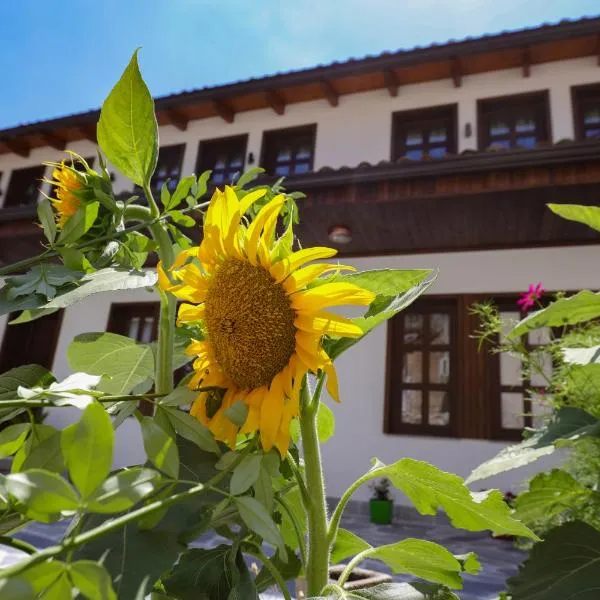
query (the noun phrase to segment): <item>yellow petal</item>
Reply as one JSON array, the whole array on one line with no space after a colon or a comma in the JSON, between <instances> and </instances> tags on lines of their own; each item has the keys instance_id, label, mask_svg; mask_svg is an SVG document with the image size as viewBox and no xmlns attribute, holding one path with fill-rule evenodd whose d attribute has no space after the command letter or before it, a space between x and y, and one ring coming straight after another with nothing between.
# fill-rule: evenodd
<instances>
[{"instance_id":1,"label":"yellow petal","mask_svg":"<svg viewBox=\"0 0 600 600\"><path fill-rule=\"evenodd\" d=\"M294 400L288 400L284 406L283 414L279 430L275 441L275 445L282 457L286 455L289 448L290 438L290 425L293 418L298 415L299 409L298 402Z\"/></svg>"},{"instance_id":2,"label":"yellow petal","mask_svg":"<svg viewBox=\"0 0 600 600\"><path fill-rule=\"evenodd\" d=\"M240 206L239 208L241 215L244 215L253 203L262 198L266 193L267 189L260 189L247 193L240 201Z\"/></svg>"},{"instance_id":3,"label":"yellow petal","mask_svg":"<svg viewBox=\"0 0 600 600\"><path fill-rule=\"evenodd\" d=\"M203 304L198 305L188 304L184 304L186 303L180 305L178 312L177 322L180 323L192 322L196 322L204 320L205 314L205 305Z\"/></svg>"},{"instance_id":4,"label":"yellow petal","mask_svg":"<svg viewBox=\"0 0 600 600\"><path fill-rule=\"evenodd\" d=\"M329 271L338 271L345 270L354 271L355 267L341 265L318 263L304 267L293 272L284 280L283 285L287 292L290 293L302 288L316 279L321 275Z\"/></svg>"},{"instance_id":5,"label":"yellow petal","mask_svg":"<svg viewBox=\"0 0 600 600\"><path fill-rule=\"evenodd\" d=\"M206 398L207 394L204 392L199 394L193 403L189 413L204 425L207 426L209 420L206 414Z\"/></svg>"},{"instance_id":6,"label":"yellow petal","mask_svg":"<svg viewBox=\"0 0 600 600\"><path fill-rule=\"evenodd\" d=\"M249 434L258 431L260 424L261 412L261 408L259 404L249 406L248 414L245 422L240 431L240 433L245 434Z\"/></svg>"},{"instance_id":7,"label":"yellow petal","mask_svg":"<svg viewBox=\"0 0 600 600\"><path fill-rule=\"evenodd\" d=\"M287 257L276 263L270 269L271 273L278 283L286 278L289 274L308 262L315 260L330 258L337 254L337 250L325 247L315 247L297 251L291 254Z\"/></svg>"},{"instance_id":8,"label":"yellow petal","mask_svg":"<svg viewBox=\"0 0 600 600\"><path fill-rule=\"evenodd\" d=\"M339 396L339 392L337 374L334 366L332 362L328 360L323 367L323 369L327 377L326 387L329 394L336 402L340 402Z\"/></svg>"},{"instance_id":9,"label":"yellow petal","mask_svg":"<svg viewBox=\"0 0 600 600\"><path fill-rule=\"evenodd\" d=\"M369 305L375 297L375 294L352 284L336 282L322 285L298 293L291 296L292 306L295 310L302 311L310 311L314 312L326 307L342 305Z\"/></svg>"},{"instance_id":10,"label":"yellow petal","mask_svg":"<svg viewBox=\"0 0 600 600\"><path fill-rule=\"evenodd\" d=\"M271 255L270 250L273 246L274 240L275 230L280 210L271 212L265 221L263 232L258 245L258 252L261 264L267 268L271 265ZM284 201L286 199L280 195L274 198L273 200L280 198Z\"/></svg>"},{"instance_id":11,"label":"yellow petal","mask_svg":"<svg viewBox=\"0 0 600 600\"><path fill-rule=\"evenodd\" d=\"M359 337L363 334L363 330L349 319L333 313L325 311L320 311L314 314L298 314L294 322L295 327L302 331L319 334L327 334L335 336L352 337Z\"/></svg>"},{"instance_id":12,"label":"yellow petal","mask_svg":"<svg viewBox=\"0 0 600 600\"><path fill-rule=\"evenodd\" d=\"M264 206L263 206L256 217L249 226L246 238L246 242L245 246L248 259L252 265L257 265L257 260L258 247L261 240L261 234L266 222L273 214L278 215L284 202L283 196L277 196Z\"/></svg>"},{"instance_id":13,"label":"yellow petal","mask_svg":"<svg viewBox=\"0 0 600 600\"><path fill-rule=\"evenodd\" d=\"M208 349L208 344L204 341L193 340L185 349L185 354L189 356L200 355L205 355Z\"/></svg>"},{"instance_id":14,"label":"yellow petal","mask_svg":"<svg viewBox=\"0 0 600 600\"><path fill-rule=\"evenodd\" d=\"M162 261L159 261L157 265L158 283L160 288L166 291L173 285L168 277L165 272L162 265Z\"/></svg>"},{"instance_id":15,"label":"yellow petal","mask_svg":"<svg viewBox=\"0 0 600 600\"><path fill-rule=\"evenodd\" d=\"M268 452L274 445L282 418L284 402L283 391L279 376L275 376L267 393L262 403L261 410L260 428L261 434L261 442L264 449Z\"/></svg>"}]
</instances>

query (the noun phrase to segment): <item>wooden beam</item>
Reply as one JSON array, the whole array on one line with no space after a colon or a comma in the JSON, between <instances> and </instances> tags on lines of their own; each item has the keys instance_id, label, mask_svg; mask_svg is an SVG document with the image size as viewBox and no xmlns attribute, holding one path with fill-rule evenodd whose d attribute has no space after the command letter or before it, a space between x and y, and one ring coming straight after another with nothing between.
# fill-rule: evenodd
<instances>
[{"instance_id":1,"label":"wooden beam","mask_svg":"<svg viewBox=\"0 0 600 600\"><path fill-rule=\"evenodd\" d=\"M387 70L383 72L385 86L388 90L390 97L397 97L399 89L400 84L399 79L395 71L391 70Z\"/></svg>"},{"instance_id":2,"label":"wooden beam","mask_svg":"<svg viewBox=\"0 0 600 600\"><path fill-rule=\"evenodd\" d=\"M170 124L171 124L181 131L185 131L187 129L189 118L179 110L174 108L169 108L165 110L165 114Z\"/></svg>"},{"instance_id":3,"label":"wooden beam","mask_svg":"<svg viewBox=\"0 0 600 600\"><path fill-rule=\"evenodd\" d=\"M42 132L41 136L48 146L60 151L64 151L66 146L66 140L60 136L52 132Z\"/></svg>"},{"instance_id":4,"label":"wooden beam","mask_svg":"<svg viewBox=\"0 0 600 600\"><path fill-rule=\"evenodd\" d=\"M285 112L286 103L282 96L277 92L273 90L265 90L265 96L266 100L270 107L279 115L283 115Z\"/></svg>"},{"instance_id":5,"label":"wooden beam","mask_svg":"<svg viewBox=\"0 0 600 600\"><path fill-rule=\"evenodd\" d=\"M327 100L332 107L337 107L339 103L339 94L335 88L332 82L327 80L321 81L321 86Z\"/></svg>"},{"instance_id":6,"label":"wooden beam","mask_svg":"<svg viewBox=\"0 0 600 600\"><path fill-rule=\"evenodd\" d=\"M455 57L452 59L451 66L451 74L453 81L455 88L461 87L462 83L462 71L461 64L459 59Z\"/></svg>"},{"instance_id":7,"label":"wooden beam","mask_svg":"<svg viewBox=\"0 0 600 600\"><path fill-rule=\"evenodd\" d=\"M21 139L11 139L7 140L4 140L4 144L8 147L10 151L24 158L28 157L30 152L30 148L29 144L25 141Z\"/></svg>"},{"instance_id":8,"label":"wooden beam","mask_svg":"<svg viewBox=\"0 0 600 600\"><path fill-rule=\"evenodd\" d=\"M235 115L235 113L231 106L224 100L213 100L213 106L216 112L222 119L228 123L233 123Z\"/></svg>"},{"instance_id":9,"label":"wooden beam","mask_svg":"<svg viewBox=\"0 0 600 600\"><path fill-rule=\"evenodd\" d=\"M530 77L531 69L531 63L530 50L528 46L522 50L521 56L522 72L523 77L526 78Z\"/></svg>"},{"instance_id":10,"label":"wooden beam","mask_svg":"<svg viewBox=\"0 0 600 600\"><path fill-rule=\"evenodd\" d=\"M82 125L78 129L82 137L90 141L95 144L97 144L96 125Z\"/></svg>"},{"instance_id":11,"label":"wooden beam","mask_svg":"<svg viewBox=\"0 0 600 600\"><path fill-rule=\"evenodd\" d=\"M600 33L597 37L597 65L600 66Z\"/></svg>"}]
</instances>

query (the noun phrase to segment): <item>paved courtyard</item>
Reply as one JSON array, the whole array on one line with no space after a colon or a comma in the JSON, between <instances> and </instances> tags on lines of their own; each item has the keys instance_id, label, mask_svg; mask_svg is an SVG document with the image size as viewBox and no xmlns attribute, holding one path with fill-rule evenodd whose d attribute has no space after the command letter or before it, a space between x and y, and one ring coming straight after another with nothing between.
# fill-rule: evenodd
<instances>
[{"instance_id":1,"label":"paved courtyard","mask_svg":"<svg viewBox=\"0 0 600 600\"><path fill-rule=\"evenodd\" d=\"M352 531L373 545L380 545L392 543L408 537L427 539L441 544L456 554L463 554L470 551L476 551L482 565L482 572L477 576L465 575L465 587L458 595L464 600L494 600L503 589L506 579L516 573L517 568L524 554L514 548L512 542L493 538L485 533L472 533L452 528L444 516L430 517L422 517L412 511L403 511L403 516L390 526L371 525L368 521L368 516L357 511L345 516L342 522L343 527ZM58 524L51 525L33 524L18 536L41 549L55 542L64 530L64 525ZM18 552L0 546L0 567L14 562L18 557ZM203 536L193 545L211 547L224 541L221 537L212 534ZM362 567L385 571L385 566L376 561L365 561ZM397 581L408 581L411 577L401 576L394 576ZM265 596L264 600L270 600L278 596Z\"/></svg>"}]
</instances>

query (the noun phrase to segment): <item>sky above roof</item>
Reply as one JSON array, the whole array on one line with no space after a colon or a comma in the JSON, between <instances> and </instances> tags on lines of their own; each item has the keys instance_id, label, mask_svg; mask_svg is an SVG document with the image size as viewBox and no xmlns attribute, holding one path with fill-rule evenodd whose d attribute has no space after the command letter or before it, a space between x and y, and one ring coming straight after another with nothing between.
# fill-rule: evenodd
<instances>
[{"instance_id":1,"label":"sky above roof","mask_svg":"<svg viewBox=\"0 0 600 600\"><path fill-rule=\"evenodd\" d=\"M309 67L333 61L461 38L539 25L543 23L598 15L598 0L306 0L300 2L263 0L104 0L93 2L74 0L46 3L36 0L18 0L3 3L0 21L0 129L31 121L56 117L99 107L137 46L142 46L140 61L143 74L155 96L284 71Z\"/></svg>"}]
</instances>

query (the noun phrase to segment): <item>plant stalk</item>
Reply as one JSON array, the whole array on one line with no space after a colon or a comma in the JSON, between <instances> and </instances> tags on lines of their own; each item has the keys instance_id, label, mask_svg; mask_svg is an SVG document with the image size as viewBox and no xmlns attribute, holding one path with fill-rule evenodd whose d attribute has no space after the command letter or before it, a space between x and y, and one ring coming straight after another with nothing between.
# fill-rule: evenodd
<instances>
[{"instance_id":1,"label":"plant stalk","mask_svg":"<svg viewBox=\"0 0 600 600\"><path fill-rule=\"evenodd\" d=\"M305 468L307 490L309 495L309 500L306 506L308 525L308 556L306 572L308 597L319 596L322 589L328 584L329 574L329 553L327 513L326 499L316 418L319 401L311 400L306 381L302 390L300 422Z\"/></svg>"}]
</instances>

